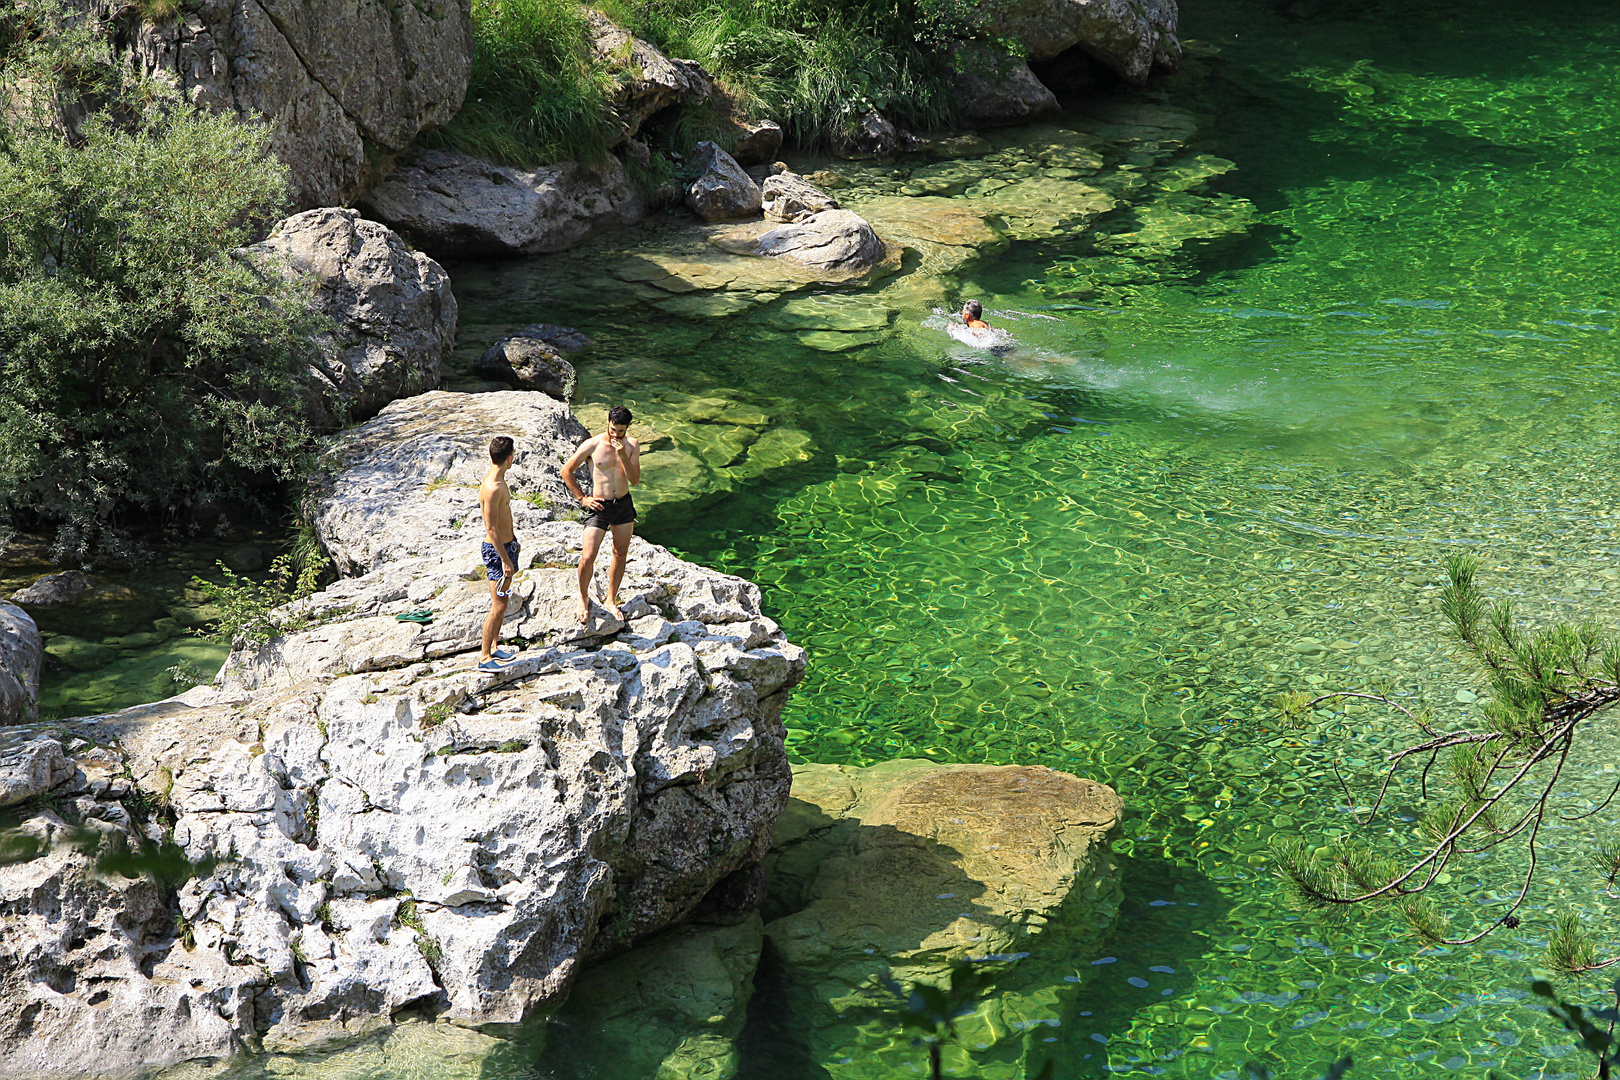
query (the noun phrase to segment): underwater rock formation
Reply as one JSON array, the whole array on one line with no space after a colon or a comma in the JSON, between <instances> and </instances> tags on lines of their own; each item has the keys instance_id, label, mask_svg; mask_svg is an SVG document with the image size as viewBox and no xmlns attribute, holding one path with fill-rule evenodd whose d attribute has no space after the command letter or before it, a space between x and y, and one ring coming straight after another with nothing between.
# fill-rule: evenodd
<instances>
[{"instance_id":1,"label":"underwater rock formation","mask_svg":"<svg viewBox=\"0 0 1620 1080\"><path fill-rule=\"evenodd\" d=\"M1124 806L1112 788L1039 766L948 765L901 759L863 768L808 764L795 767L792 797L776 825L773 849L765 864L771 885L766 930L786 1008L802 1020L801 1035L817 1062L836 1078L890 1077L910 1060L909 1047L887 1045L887 1032L870 1044L848 1045L843 1040L863 1037L839 1016L882 997L873 977L889 970L902 981L944 985L952 962L972 957L1036 957L1020 961L998 984L998 993L957 1024L962 1044L975 1047L974 1066L988 1073L998 1066L1020 1076L1029 1044L1074 990L1074 965L1097 951L1116 918L1123 892L1109 843L1120 831ZM1072 976L1038 970L1052 961Z\"/></svg>"}]
</instances>

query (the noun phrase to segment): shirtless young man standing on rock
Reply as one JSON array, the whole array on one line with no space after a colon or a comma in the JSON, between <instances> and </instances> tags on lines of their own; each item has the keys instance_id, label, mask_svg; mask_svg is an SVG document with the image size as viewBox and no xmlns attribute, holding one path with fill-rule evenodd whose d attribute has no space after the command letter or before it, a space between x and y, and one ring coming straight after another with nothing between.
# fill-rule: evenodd
<instances>
[{"instance_id":1,"label":"shirtless young man standing on rock","mask_svg":"<svg viewBox=\"0 0 1620 1080\"><path fill-rule=\"evenodd\" d=\"M609 410L607 431L583 442L563 467L562 477L571 494L586 508L583 548L578 574L578 620L582 625L589 624L589 587L594 571L594 563L605 534L612 532L613 552L605 606L614 619L623 621L617 594L623 578L636 512L628 489L640 482L639 443L626 433L633 418L629 409L621 405ZM593 495L583 495L574 472L588 457L592 464Z\"/></svg>"},{"instance_id":2,"label":"shirtless young man standing on rock","mask_svg":"<svg viewBox=\"0 0 1620 1080\"><path fill-rule=\"evenodd\" d=\"M491 609L484 622L479 668L483 670L499 670L501 663L514 659L515 654L495 648L505 615L520 548L514 534L510 491L505 475L514 455L514 443L510 437L499 436L492 439L489 446L491 464L480 486L480 503L486 532L481 551L491 592Z\"/></svg>"}]
</instances>

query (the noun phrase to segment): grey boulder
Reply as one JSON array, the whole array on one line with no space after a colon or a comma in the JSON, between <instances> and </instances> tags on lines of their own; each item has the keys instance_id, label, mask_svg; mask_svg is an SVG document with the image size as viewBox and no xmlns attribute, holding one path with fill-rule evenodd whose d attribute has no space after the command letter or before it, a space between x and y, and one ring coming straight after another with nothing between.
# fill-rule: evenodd
<instances>
[{"instance_id":1,"label":"grey boulder","mask_svg":"<svg viewBox=\"0 0 1620 1080\"><path fill-rule=\"evenodd\" d=\"M889 157L901 150L903 137L896 127L878 110L872 109L858 118L850 120L835 136L832 146L833 154L848 159L863 159Z\"/></svg>"},{"instance_id":2,"label":"grey boulder","mask_svg":"<svg viewBox=\"0 0 1620 1080\"><path fill-rule=\"evenodd\" d=\"M471 367L472 373L488 380L505 383L517 389L538 391L563 401L571 400L577 383L577 375L573 366L551 345L539 339L518 335L502 339L487 349Z\"/></svg>"},{"instance_id":3,"label":"grey boulder","mask_svg":"<svg viewBox=\"0 0 1620 1080\"><path fill-rule=\"evenodd\" d=\"M448 276L437 262L420 252L412 251L395 232L348 209L322 207L278 222L267 239L245 252L257 265L274 267L311 285L318 306L332 326L316 338L320 356L311 369L307 407L314 427L327 431L373 416L388 402L438 387L442 364L455 345L458 311Z\"/></svg>"},{"instance_id":4,"label":"grey boulder","mask_svg":"<svg viewBox=\"0 0 1620 1080\"><path fill-rule=\"evenodd\" d=\"M791 172L781 172L766 178L761 186L763 215L767 220L784 223L792 223L805 220L825 210L840 209L840 204L835 199L799 175Z\"/></svg>"},{"instance_id":5,"label":"grey boulder","mask_svg":"<svg viewBox=\"0 0 1620 1080\"><path fill-rule=\"evenodd\" d=\"M269 126L272 151L290 170L292 204L298 209L352 203L421 132L446 124L462 106L472 64L470 0L423 0L409 4L364 0L340 4L277 0L195 0L173 19L134 19L119 44L139 68L168 76L192 103Z\"/></svg>"},{"instance_id":6,"label":"grey boulder","mask_svg":"<svg viewBox=\"0 0 1620 1080\"><path fill-rule=\"evenodd\" d=\"M391 403L376 418L334 436L310 480L306 508L323 546L342 574L364 574L401 559L435 554L446 541L462 542L475 553L483 535L477 489L490 462L487 447L492 436L514 437L517 455L508 473L515 527L520 538L575 503L560 478L560 466L589 434L563 403L547 395L516 391L473 394L436 391ZM589 490L589 471L582 468L579 480Z\"/></svg>"},{"instance_id":7,"label":"grey boulder","mask_svg":"<svg viewBox=\"0 0 1620 1080\"><path fill-rule=\"evenodd\" d=\"M784 259L813 269L857 273L872 269L885 258L886 247L868 222L852 211L840 209L823 211L795 223L782 225L764 232L755 241L754 254Z\"/></svg>"},{"instance_id":8,"label":"grey boulder","mask_svg":"<svg viewBox=\"0 0 1620 1080\"><path fill-rule=\"evenodd\" d=\"M1030 70L1025 60L980 47L968 46L958 53L959 70L955 80L956 99L963 121L979 127L1018 124L1054 116L1062 111L1057 98Z\"/></svg>"},{"instance_id":9,"label":"grey boulder","mask_svg":"<svg viewBox=\"0 0 1620 1080\"><path fill-rule=\"evenodd\" d=\"M776 122L769 120L755 121L735 121L735 135L730 152L732 156L740 165L750 166L772 162L783 144L783 132Z\"/></svg>"},{"instance_id":10,"label":"grey boulder","mask_svg":"<svg viewBox=\"0 0 1620 1080\"><path fill-rule=\"evenodd\" d=\"M704 99L712 92L712 85L706 73L695 62L672 60L654 46L621 28L600 12L587 9L585 15L591 55L607 72L614 82L608 100L621 129L615 143L635 136L645 122L658 112L692 98Z\"/></svg>"},{"instance_id":11,"label":"grey boulder","mask_svg":"<svg viewBox=\"0 0 1620 1080\"><path fill-rule=\"evenodd\" d=\"M418 247L438 257L521 256L561 251L603 231L642 219L647 207L615 157L596 168L572 162L530 170L495 165L463 154L430 150L417 156L373 189L359 204L364 213L391 226Z\"/></svg>"},{"instance_id":12,"label":"grey boulder","mask_svg":"<svg viewBox=\"0 0 1620 1080\"><path fill-rule=\"evenodd\" d=\"M712 221L749 218L761 213L762 197L760 188L733 158L713 142L700 142L694 152L694 165L699 172L697 179L687 188L685 199L687 205L702 218Z\"/></svg>"},{"instance_id":13,"label":"grey boulder","mask_svg":"<svg viewBox=\"0 0 1620 1080\"><path fill-rule=\"evenodd\" d=\"M1178 11L1175 0L991 0L978 11L987 35L1017 40L1027 60L1044 61L1076 46L1136 86L1144 84L1155 67L1173 68L1181 53L1176 34Z\"/></svg>"},{"instance_id":14,"label":"grey boulder","mask_svg":"<svg viewBox=\"0 0 1620 1080\"><path fill-rule=\"evenodd\" d=\"M40 671L43 657L42 639L34 620L22 609L11 603L0 602L0 725L33 721L37 716Z\"/></svg>"}]
</instances>

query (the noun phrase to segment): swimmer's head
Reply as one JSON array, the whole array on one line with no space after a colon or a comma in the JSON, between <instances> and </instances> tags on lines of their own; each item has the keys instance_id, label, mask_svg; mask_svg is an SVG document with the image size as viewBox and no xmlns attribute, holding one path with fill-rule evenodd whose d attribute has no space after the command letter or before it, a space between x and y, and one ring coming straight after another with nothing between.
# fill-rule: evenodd
<instances>
[{"instance_id":1,"label":"swimmer's head","mask_svg":"<svg viewBox=\"0 0 1620 1080\"><path fill-rule=\"evenodd\" d=\"M980 302L976 300L969 300L965 302L962 313L965 318L969 320L976 320L981 318L982 314L982 306Z\"/></svg>"}]
</instances>

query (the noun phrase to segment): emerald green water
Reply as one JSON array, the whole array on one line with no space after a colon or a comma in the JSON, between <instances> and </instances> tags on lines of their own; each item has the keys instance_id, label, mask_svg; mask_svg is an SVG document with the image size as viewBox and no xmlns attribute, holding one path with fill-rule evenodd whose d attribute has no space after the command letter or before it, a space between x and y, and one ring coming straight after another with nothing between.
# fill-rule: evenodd
<instances>
[{"instance_id":1,"label":"emerald green water","mask_svg":"<svg viewBox=\"0 0 1620 1080\"><path fill-rule=\"evenodd\" d=\"M648 535L694 559L760 581L771 613L812 656L811 674L784 713L794 760L864 764L898 756L1050 765L1115 785L1131 808L1121 851L1127 901L1105 958L1073 957L1077 995L1044 1037L1060 1077L1161 1076L1227 1080L1255 1060L1292 1079L1350 1052L1358 1076L1575 1077L1586 1062L1526 996L1556 910L1576 909L1610 948L1620 947L1615 905L1579 865L1583 843L1613 819L1553 824L1524 924L1465 949L1422 948L1390 917L1364 912L1336 924L1291 909L1265 854L1271 837L1301 834L1323 844L1352 827L1336 770L1364 800L1384 754L1410 733L1394 716L1353 704L1304 728L1281 727L1271 701L1283 689L1383 689L1456 725L1470 723L1474 682L1447 644L1436 608L1439 559L1460 548L1482 556L1484 586L1538 620L1612 617L1620 573L1615 492L1620 448L1620 202L1612 190L1620 153L1620 25L1605 5L1373 4L1188 0L1183 35L1220 49L1211 77L1170 97L1205 118L1192 148L1140 155L1158 187L1080 236L1016 244L949 277L900 279L878 295L898 313L874 343L832 354L805 347L778 319L780 304L721 318L681 320L654 306L599 305L544 262L454 269L465 326L567 321L598 342L580 362L581 402L621 401L723 464L733 451L691 402L721 399L806 436L809 459L712 491L695 515L651 514ZM1436 897L1464 931L1505 913L1523 857L1506 853L1453 868ZM786 1018L761 1003L741 1041L744 1080L810 1080ZM939 310L975 295L1018 345L997 356L958 344L939 330ZM1584 809L1613 783L1620 750L1611 736L1582 751L1570 811ZM1220 156L1236 168L1190 193L1164 179L1194 152ZM608 1046L599 1061L547 1060L538 1076L611 1076ZM1209 244L1176 240L1187 219L1245 226ZM353 1075L437 1076L428 1054ZM1414 793L1401 789L1387 842L1405 845ZM1599 1002L1601 978L1564 981L1572 999Z\"/></svg>"},{"instance_id":2,"label":"emerald green water","mask_svg":"<svg viewBox=\"0 0 1620 1080\"><path fill-rule=\"evenodd\" d=\"M1127 905L1106 966L1079 961L1081 997L1050 1036L1060 1075L1229 1076L1251 1059L1301 1077L1348 1051L1359 1075L1573 1076L1582 1065L1563 1033L1523 1000L1555 909L1575 908L1615 946L1614 905L1577 866L1581 830L1561 824L1523 926L1465 949L1421 948L1392 920L1366 913L1336 926L1291 910L1264 856L1271 836L1298 833L1325 841L1349 825L1331 762L1363 793L1403 728L1385 714L1353 708L1302 731L1276 727L1270 699L1283 688L1388 689L1456 724L1469 723L1469 676L1446 645L1434 600L1439 558L1460 547L1481 553L1488 590L1517 598L1534 619L1610 615L1620 576L1613 497L1620 432L1616 164L1620 162L1620 28L1604 6L1374 4L1342 19L1339 6L1202 0L1183 11L1185 33L1224 54L1196 107L1216 116L1197 147L1238 165L1215 185L1258 209L1246 238L1131 265L1095 290L1076 289L1100 238L1022 245L970 267L953 295L975 295L1020 344L1006 357L971 350L926 327L931 302L904 309L884 342L832 356L799 348L754 314L702 326L580 315L600 349L581 369L586 396L655 401L665 388L745 400L811 433L819 455L795 473L718 501L687 526L654 528L653 539L763 584L770 610L812 655L811 675L785 714L796 760L863 764L896 756L1045 764L1109 782L1127 799ZM1518 858L1504 855L1454 870L1439 897L1462 929L1504 913ZM1611 743L1580 762L1584 794L1599 797L1617 759ZM764 1077L788 1068L759 1033L745 1043L744 1076ZM1564 984L1574 997L1597 1001L1597 978Z\"/></svg>"}]
</instances>

